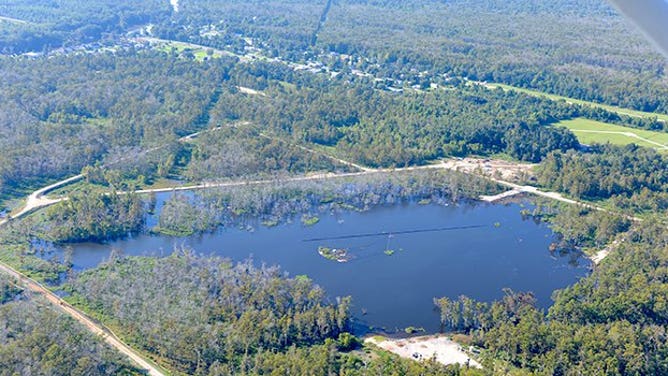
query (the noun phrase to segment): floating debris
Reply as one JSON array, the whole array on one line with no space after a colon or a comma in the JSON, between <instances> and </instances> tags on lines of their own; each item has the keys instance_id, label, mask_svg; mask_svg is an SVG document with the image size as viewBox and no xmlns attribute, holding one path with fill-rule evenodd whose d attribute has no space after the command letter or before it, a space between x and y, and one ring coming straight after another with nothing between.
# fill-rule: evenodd
<instances>
[{"instance_id":1,"label":"floating debris","mask_svg":"<svg viewBox=\"0 0 668 376\"><path fill-rule=\"evenodd\" d=\"M318 249L318 253L323 257L329 260L340 262L347 262L351 259L346 249L329 248L330 247L319 246Z\"/></svg>"},{"instance_id":2,"label":"floating debris","mask_svg":"<svg viewBox=\"0 0 668 376\"><path fill-rule=\"evenodd\" d=\"M301 221L304 226L312 226L316 224L320 221L319 217L315 216L312 216L305 214L301 216Z\"/></svg>"}]
</instances>

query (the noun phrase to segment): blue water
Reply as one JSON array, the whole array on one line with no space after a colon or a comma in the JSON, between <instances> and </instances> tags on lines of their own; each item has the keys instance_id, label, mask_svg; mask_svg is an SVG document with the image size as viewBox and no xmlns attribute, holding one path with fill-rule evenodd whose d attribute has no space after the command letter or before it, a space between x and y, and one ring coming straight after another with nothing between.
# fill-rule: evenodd
<instances>
[{"instance_id":1,"label":"blue water","mask_svg":"<svg viewBox=\"0 0 668 376\"><path fill-rule=\"evenodd\" d=\"M85 243L73 245L73 260L76 270L94 267L107 258L112 248L120 249L126 255L168 255L177 247L188 247L203 255L215 255L241 260L251 257L258 263L278 265L291 276L306 275L323 287L331 298L349 295L353 298L353 313L358 325L393 331L409 326L422 327L431 332L439 331L439 317L433 306L433 297L466 295L478 300L491 301L502 296L502 288L508 287L516 291L533 291L540 307L550 307L552 291L572 284L587 274L590 262L576 254L559 255L550 253L547 248L554 239L553 233L544 225L522 219L519 205L466 204L457 206L403 204L376 208L365 212L323 213L315 226L303 226L298 218L293 222L269 228L251 222L253 229L224 228L215 233L182 238L144 235L103 244ZM317 251L319 246L347 249L352 257L349 262L341 263L323 258ZM385 233L377 236L311 241L304 240L368 234ZM437 231L396 234L391 233L414 230L443 230ZM396 252L390 257L383 252L390 248ZM465 226L481 226L461 229Z\"/></svg>"}]
</instances>

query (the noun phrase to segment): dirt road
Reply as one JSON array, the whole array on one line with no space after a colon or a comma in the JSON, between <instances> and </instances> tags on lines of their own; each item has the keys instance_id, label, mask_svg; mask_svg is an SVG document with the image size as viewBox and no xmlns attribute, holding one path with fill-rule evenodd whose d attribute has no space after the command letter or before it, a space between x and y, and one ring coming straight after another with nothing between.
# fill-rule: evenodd
<instances>
[{"instance_id":1,"label":"dirt road","mask_svg":"<svg viewBox=\"0 0 668 376\"><path fill-rule=\"evenodd\" d=\"M128 357L135 363L142 368L148 371L150 375L159 376L165 375L162 371L145 360L136 352L120 340L109 330L97 323L46 288L40 284L5 264L0 262L0 272L7 274L19 281L20 284L31 291L42 296L56 307L62 312L68 315L83 325L91 332L101 337L109 345Z\"/></svg>"},{"instance_id":2,"label":"dirt road","mask_svg":"<svg viewBox=\"0 0 668 376\"><path fill-rule=\"evenodd\" d=\"M503 179L494 177L513 178L531 169L534 165L496 160L470 158L456 159L449 159L433 164L400 168L372 168L363 166L335 157L329 156L332 160L362 170L358 172L344 173L322 173L282 179L283 182L296 182L359 176L367 174L390 173L436 169L446 169L480 176L510 189L540 196L571 204L577 204L598 210L606 210L600 207L583 202L567 198L559 193L542 191L536 187L527 185L519 185ZM45 194L53 190L81 179L83 175L77 175L35 191L29 196L25 207L12 218L19 218L34 210L67 200L67 197L55 198L48 198ZM195 185L177 186L132 191L133 193L144 194L177 191L199 190L213 188L272 184L276 183L277 179L263 179L213 183L204 183ZM304 147L300 147L307 152L322 154L318 151ZM131 192L122 191L118 194L127 194ZM4 224L7 220L1 220L0 225ZM187 135L182 140L191 139ZM633 220L640 220L634 216Z\"/></svg>"},{"instance_id":3,"label":"dirt road","mask_svg":"<svg viewBox=\"0 0 668 376\"><path fill-rule=\"evenodd\" d=\"M32 193L26 198L26 202L23 208L18 212L10 216L16 219L20 218L33 211L68 199L67 197L51 198L45 196L50 192L62 187L83 179L83 175L79 174L52 184L37 190ZM222 126L189 134L178 139L179 142L189 142L203 134L217 131L223 128ZM167 147L164 145L142 151L139 155L143 155ZM125 162L128 158L120 158L107 165L112 165ZM247 125L249 122L242 122L237 124L233 123L226 126L234 127L241 125ZM4 218L0 220L0 226L4 225L8 219Z\"/></svg>"},{"instance_id":4,"label":"dirt road","mask_svg":"<svg viewBox=\"0 0 668 376\"><path fill-rule=\"evenodd\" d=\"M33 211L65 200L68 198L49 198L45 196L48 192L77 181L83 178L83 175L76 175L37 190L30 194L27 198L24 207L18 212L10 216L13 218L20 218ZM8 220L7 217L0 220L0 226L4 225Z\"/></svg>"}]
</instances>

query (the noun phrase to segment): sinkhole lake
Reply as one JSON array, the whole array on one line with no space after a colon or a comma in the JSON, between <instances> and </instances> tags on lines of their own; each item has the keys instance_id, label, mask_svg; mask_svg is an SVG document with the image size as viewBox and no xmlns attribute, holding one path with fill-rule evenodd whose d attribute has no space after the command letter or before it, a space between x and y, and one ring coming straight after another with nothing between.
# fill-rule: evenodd
<instances>
[{"instance_id":1,"label":"sinkhole lake","mask_svg":"<svg viewBox=\"0 0 668 376\"><path fill-rule=\"evenodd\" d=\"M84 243L73 245L73 261L75 269L93 268L108 257L112 248L118 248L128 255L166 256L180 246L189 247L199 254L223 256L237 261L252 257L255 262L279 266L291 276L306 275L326 290L330 298L349 295L353 298L352 312L358 333L371 329L393 332L410 326L421 327L432 333L440 331L439 316L433 305L433 297L466 295L478 300L491 301L503 296L502 288L508 287L516 291L531 291L536 295L539 306L546 308L551 305L551 292L572 284L587 274L591 262L578 254L552 254L548 249L555 236L546 225L522 219L520 205L465 204L444 206L412 203L378 207L366 212L321 213L319 224L304 226L297 216L293 222L268 228L253 222L253 229L223 228L214 233L181 238L162 236L142 235L102 244ZM320 246L347 250L351 259L346 263L326 259L317 252ZM158 195L158 208L167 196ZM155 224L155 218L149 218L149 224Z\"/></svg>"}]
</instances>

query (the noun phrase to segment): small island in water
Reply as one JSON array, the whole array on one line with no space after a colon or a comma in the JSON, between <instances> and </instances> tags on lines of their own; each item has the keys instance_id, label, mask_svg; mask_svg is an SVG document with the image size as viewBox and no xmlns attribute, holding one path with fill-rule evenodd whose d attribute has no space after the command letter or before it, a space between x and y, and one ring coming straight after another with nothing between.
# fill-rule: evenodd
<instances>
[{"instance_id":1,"label":"small island in water","mask_svg":"<svg viewBox=\"0 0 668 376\"><path fill-rule=\"evenodd\" d=\"M331 248L323 246L318 246L318 253L323 257L329 260L340 262L346 262L350 261L350 257L347 250L343 249Z\"/></svg>"}]
</instances>

